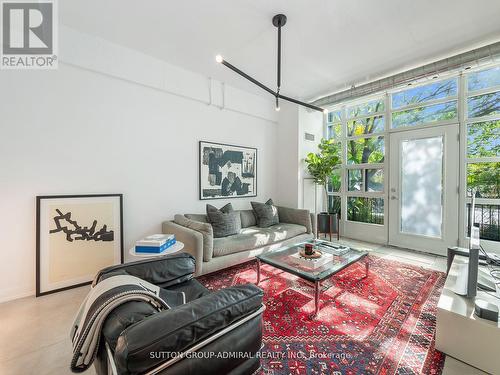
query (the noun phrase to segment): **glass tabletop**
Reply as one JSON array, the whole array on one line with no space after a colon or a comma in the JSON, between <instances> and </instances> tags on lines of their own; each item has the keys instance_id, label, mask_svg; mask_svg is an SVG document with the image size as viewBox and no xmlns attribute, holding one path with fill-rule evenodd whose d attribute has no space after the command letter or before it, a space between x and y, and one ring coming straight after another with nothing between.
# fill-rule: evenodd
<instances>
[{"instance_id":1,"label":"glass tabletop","mask_svg":"<svg viewBox=\"0 0 500 375\"><path fill-rule=\"evenodd\" d=\"M369 253L362 251L350 248L346 252L339 254L339 247L344 245L318 240L308 241L277 249L277 250L255 256L262 262L291 273L308 280L313 281L320 281L327 278L363 258ZM306 260L299 256L299 251L304 248L305 243L311 243L315 245L315 250L319 250L323 254L321 258L317 260L321 265L314 266L311 261ZM324 257L326 259L319 260Z\"/></svg>"}]
</instances>

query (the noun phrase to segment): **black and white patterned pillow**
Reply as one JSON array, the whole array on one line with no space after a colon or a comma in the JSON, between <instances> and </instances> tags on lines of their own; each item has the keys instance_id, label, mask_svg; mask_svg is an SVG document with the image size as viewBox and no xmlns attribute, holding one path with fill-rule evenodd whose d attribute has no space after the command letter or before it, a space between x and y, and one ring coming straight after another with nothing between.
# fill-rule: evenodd
<instances>
[{"instance_id":1,"label":"black and white patterned pillow","mask_svg":"<svg viewBox=\"0 0 500 375\"><path fill-rule=\"evenodd\" d=\"M265 203L251 202L252 207L255 213L257 218L257 222L258 226L263 228L278 224L279 224L279 217L277 207L273 203L272 199L270 199Z\"/></svg>"},{"instance_id":2,"label":"black and white patterned pillow","mask_svg":"<svg viewBox=\"0 0 500 375\"><path fill-rule=\"evenodd\" d=\"M214 238L218 238L225 237L236 234L239 234L241 230L241 220L240 213L234 210L230 202L220 209L220 210L213 206L208 203L206 207L208 221L212 226Z\"/></svg>"}]
</instances>

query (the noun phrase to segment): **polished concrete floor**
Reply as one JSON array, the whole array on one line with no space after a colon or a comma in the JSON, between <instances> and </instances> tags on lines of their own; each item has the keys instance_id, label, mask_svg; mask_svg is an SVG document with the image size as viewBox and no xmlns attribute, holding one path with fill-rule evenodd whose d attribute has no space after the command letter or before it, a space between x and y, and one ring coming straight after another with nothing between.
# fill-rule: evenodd
<instances>
[{"instance_id":1,"label":"polished concrete floor","mask_svg":"<svg viewBox=\"0 0 500 375\"><path fill-rule=\"evenodd\" d=\"M70 374L69 366L71 355L71 346L69 336L70 327L81 302L88 291L89 287L82 287L38 298L29 297L0 304L0 375L27 375L31 374L44 375ZM367 250L378 256L445 272L446 264L446 258L411 251L370 244L352 240L341 240L353 247ZM86 374L95 374L92 367ZM452 375L453 371L446 374Z\"/></svg>"}]
</instances>

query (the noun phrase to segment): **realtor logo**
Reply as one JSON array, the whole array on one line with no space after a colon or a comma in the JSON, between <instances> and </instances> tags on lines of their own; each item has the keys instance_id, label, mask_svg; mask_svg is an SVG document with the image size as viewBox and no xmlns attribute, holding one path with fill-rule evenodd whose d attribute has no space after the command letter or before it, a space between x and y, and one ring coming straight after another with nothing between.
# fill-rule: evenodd
<instances>
[{"instance_id":1,"label":"realtor logo","mask_svg":"<svg viewBox=\"0 0 500 375\"><path fill-rule=\"evenodd\" d=\"M1 63L0 67L3 69L53 69L57 68L57 52L56 25L57 21L56 4L51 0L44 0L36 2L2 1L1 6L2 14L1 18L2 22L2 46Z\"/></svg>"}]
</instances>

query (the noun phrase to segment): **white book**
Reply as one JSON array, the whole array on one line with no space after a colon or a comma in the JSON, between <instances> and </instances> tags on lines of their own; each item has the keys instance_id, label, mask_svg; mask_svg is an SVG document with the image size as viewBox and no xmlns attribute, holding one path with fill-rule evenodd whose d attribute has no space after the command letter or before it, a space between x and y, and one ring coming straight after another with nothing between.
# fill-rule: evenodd
<instances>
[{"instance_id":1,"label":"white book","mask_svg":"<svg viewBox=\"0 0 500 375\"><path fill-rule=\"evenodd\" d=\"M136 242L136 246L143 246L160 247L166 243L166 242L174 239L176 237L172 234L155 234L146 237Z\"/></svg>"},{"instance_id":2,"label":"white book","mask_svg":"<svg viewBox=\"0 0 500 375\"><path fill-rule=\"evenodd\" d=\"M321 257L319 258L306 258L302 256L298 252L290 256L293 257L295 261L301 265L309 268L314 269L318 268L333 260L333 255L328 253L323 252Z\"/></svg>"}]
</instances>

